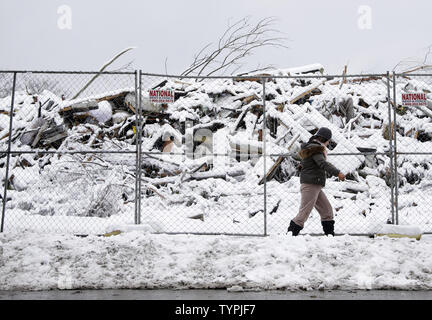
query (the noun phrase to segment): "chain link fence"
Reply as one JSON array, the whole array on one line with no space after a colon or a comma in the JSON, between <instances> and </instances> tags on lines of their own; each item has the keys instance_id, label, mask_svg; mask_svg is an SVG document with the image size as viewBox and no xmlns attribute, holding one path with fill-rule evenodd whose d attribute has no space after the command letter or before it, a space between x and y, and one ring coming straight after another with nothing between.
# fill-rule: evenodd
<instances>
[{"instance_id":1,"label":"chain link fence","mask_svg":"<svg viewBox=\"0 0 432 320\"><path fill-rule=\"evenodd\" d=\"M430 182L432 163L432 125L431 121L432 115L432 75L424 74L393 74L391 86L393 93L392 101L393 113L392 133L396 151L394 157L396 181L395 188L395 196L396 224L416 224L421 226L428 232L432 231L430 208L431 186ZM423 94L422 101L409 98L409 94Z\"/></svg>"},{"instance_id":2,"label":"chain link fence","mask_svg":"<svg viewBox=\"0 0 432 320\"><path fill-rule=\"evenodd\" d=\"M419 225L425 233L432 232L428 201L432 185L429 172L431 155L432 77L425 75L384 74L331 76L319 74L261 74L236 77L187 77L145 74L140 72L0 72L0 170L2 185L2 230L28 230L81 234L103 234L132 224L153 232L168 233L253 235L285 234L290 221L297 215L300 203L299 149L321 127L329 127L334 135L326 159L347 175L345 182L329 176L324 191L333 208L337 233L367 235L383 223ZM319 211L313 210L302 233L322 234ZM401 99L403 94L419 92L427 96L425 105L407 107ZM154 92L168 94L166 102L155 103Z\"/></svg>"},{"instance_id":3,"label":"chain link fence","mask_svg":"<svg viewBox=\"0 0 432 320\"><path fill-rule=\"evenodd\" d=\"M79 234L104 233L116 224L134 223L136 149L132 129L137 114L133 105L137 91L136 73L117 73L103 74L91 73L19 72L7 77L3 78L2 89L1 110L5 113L2 119L1 147L8 151L2 165L9 173L3 172L2 179L6 197L2 218L2 230L27 229L43 232L65 232ZM12 120L5 126L7 118Z\"/></svg>"}]
</instances>

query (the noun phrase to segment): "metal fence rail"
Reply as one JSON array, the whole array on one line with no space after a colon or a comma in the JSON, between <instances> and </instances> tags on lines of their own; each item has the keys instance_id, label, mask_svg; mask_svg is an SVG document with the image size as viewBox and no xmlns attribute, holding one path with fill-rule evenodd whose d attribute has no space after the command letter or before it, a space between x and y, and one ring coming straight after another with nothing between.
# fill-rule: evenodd
<instances>
[{"instance_id":1,"label":"metal fence rail","mask_svg":"<svg viewBox=\"0 0 432 320\"><path fill-rule=\"evenodd\" d=\"M337 233L368 235L378 224L418 224L426 234L432 232L432 216L427 212L432 182L429 169L432 164L432 130L430 105L408 109L400 102L402 93L421 92L432 93L432 76L423 74L317 75L278 75L194 77L143 73L139 70L134 72L0 71L0 171L3 185L2 200L1 231L29 229L34 231L85 234L101 234L126 225L140 225L143 229L161 233L225 234L262 236L285 233L290 220L297 214L300 203L298 159L299 144L305 142L323 125L333 131L333 142L329 145L328 160L348 176L343 183L329 176L324 191L333 208ZM152 104L149 95L150 89L168 89L174 92L175 102L167 104ZM322 234L319 213L314 209L305 225L303 233Z\"/></svg>"}]
</instances>

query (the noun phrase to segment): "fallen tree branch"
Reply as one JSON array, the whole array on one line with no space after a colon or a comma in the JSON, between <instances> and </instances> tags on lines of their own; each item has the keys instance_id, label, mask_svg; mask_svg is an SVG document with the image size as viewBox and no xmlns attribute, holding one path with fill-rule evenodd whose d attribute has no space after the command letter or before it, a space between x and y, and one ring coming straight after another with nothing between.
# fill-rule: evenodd
<instances>
[{"instance_id":1,"label":"fallen tree branch","mask_svg":"<svg viewBox=\"0 0 432 320\"><path fill-rule=\"evenodd\" d=\"M72 100L77 98L83 91L85 91L96 78L110 65L118 58L125 53L135 48L136 47L131 47L125 49L112 58L112 59L102 66L102 67L97 74L92 77L89 82L87 82L85 86L76 93L72 98Z\"/></svg>"}]
</instances>

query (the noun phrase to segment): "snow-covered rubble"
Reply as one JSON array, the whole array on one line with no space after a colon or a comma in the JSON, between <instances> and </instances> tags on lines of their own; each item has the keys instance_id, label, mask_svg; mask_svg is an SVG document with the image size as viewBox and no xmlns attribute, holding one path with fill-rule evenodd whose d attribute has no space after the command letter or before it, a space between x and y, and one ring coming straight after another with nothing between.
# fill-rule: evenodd
<instances>
[{"instance_id":1,"label":"snow-covered rubble","mask_svg":"<svg viewBox=\"0 0 432 320\"><path fill-rule=\"evenodd\" d=\"M249 79L151 79L152 86L144 89L141 98L143 102L142 169L141 222L150 224L154 231L177 232L236 233L262 234L264 227L264 186L258 183L282 154L288 154L266 184L268 233L273 234L285 233L288 222L297 212L299 203L298 148L321 126L331 127L335 140L330 146L328 159L348 176L347 182L341 183L331 178L326 187L326 193L335 210L338 232L363 233L372 232L390 218L390 158L382 153L389 151L388 130L388 105L386 79L347 79L343 85L336 79L322 78L323 67L318 64L297 68L276 70L270 73L277 76L307 72L317 78L276 78L265 81L267 122L264 126L263 87L258 74ZM46 90L35 97L22 92L16 92L12 139L12 150L25 152L41 150L59 151L110 150L116 153L72 154L13 154L11 158L7 210L5 218L5 229L25 229L80 233L104 233L115 223L131 224L134 220L136 161L136 100L134 88L117 88L113 90L74 100L65 100ZM428 198L432 196L431 157L427 155L399 155L398 159L400 218L402 224L421 224L423 231L432 231L432 218L429 214ZM397 149L402 152L430 151L432 146L431 119L420 110L403 108L397 105ZM396 94L417 90L432 93L431 84L407 77L396 79ZM150 102L147 88L174 89L176 102L168 105L155 105ZM9 97L0 99L0 150L7 150ZM313 214L304 232L321 232L321 227ZM337 153L355 153L362 150L376 151L377 155L333 155ZM348 111L343 109L341 104L351 99L353 107ZM5 156L1 160L0 178L4 181ZM297 134L298 139L288 151L288 145ZM264 139L267 158L263 166Z\"/></svg>"},{"instance_id":2,"label":"snow-covered rubble","mask_svg":"<svg viewBox=\"0 0 432 320\"><path fill-rule=\"evenodd\" d=\"M8 232L0 234L0 290L98 289L143 288L151 289L170 288L179 289L202 288L249 290L316 290L383 289L432 290L432 272L431 239L423 238L419 241L407 238L401 239L356 237L347 235L336 237L290 236L248 237L181 235L155 235L147 232L133 230L116 236L106 237L89 236L84 238L67 235L27 232Z\"/></svg>"}]
</instances>

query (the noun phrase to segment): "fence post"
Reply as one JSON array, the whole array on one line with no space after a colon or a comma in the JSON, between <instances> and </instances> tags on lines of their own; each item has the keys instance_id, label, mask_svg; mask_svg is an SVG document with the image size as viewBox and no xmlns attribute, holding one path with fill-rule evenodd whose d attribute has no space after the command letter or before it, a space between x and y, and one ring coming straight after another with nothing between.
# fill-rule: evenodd
<instances>
[{"instance_id":1,"label":"fence post","mask_svg":"<svg viewBox=\"0 0 432 320\"><path fill-rule=\"evenodd\" d=\"M266 78L262 77L263 92L262 96L263 102L263 125L262 129L263 149L263 164L264 190L264 211L263 209L264 217L264 236L267 236L267 182L266 175L267 171L266 164L266 93L265 88Z\"/></svg>"},{"instance_id":2,"label":"fence post","mask_svg":"<svg viewBox=\"0 0 432 320\"><path fill-rule=\"evenodd\" d=\"M394 128L394 167L395 195L395 210L396 222L397 226L399 224L398 205L398 175L397 154L397 124L396 109L397 103L396 82L396 74L393 70L393 106Z\"/></svg>"},{"instance_id":3,"label":"fence post","mask_svg":"<svg viewBox=\"0 0 432 320\"><path fill-rule=\"evenodd\" d=\"M394 190L395 180L393 164L394 160L394 156L393 143L392 141L393 137L392 130L391 107L390 81L389 72L387 72L387 88L388 110L388 126L387 128L389 141L389 145L390 151L389 149L390 161L390 177L391 199L391 215L392 213L391 223L394 224L395 222L395 210L394 205L395 207L394 198Z\"/></svg>"},{"instance_id":4,"label":"fence post","mask_svg":"<svg viewBox=\"0 0 432 320\"><path fill-rule=\"evenodd\" d=\"M136 120L136 167L135 204L135 224L141 224L141 131L142 133L141 124L141 70L137 70L139 71L135 71L135 86Z\"/></svg>"},{"instance_id":5,"label":"fence post","mask_svg":"<svg viewBox=\"0 0 432 320\"><path fill-rule=\"evenodd\" d=\"M1 221L0 232L3 232L4 228L4 223L6 206L7 198L7 189L8 183L9 167L10 157L12 132L13 118L14 101L15 97L16 81L17 72L14 72L13 77L13 82L11 100L10 119L9 130L8 147L7 152L6 167L6 171L4 181L3 203L2 210L2 216Z\"/></svg>"}]
</instances>

